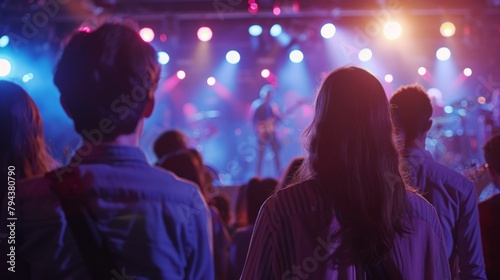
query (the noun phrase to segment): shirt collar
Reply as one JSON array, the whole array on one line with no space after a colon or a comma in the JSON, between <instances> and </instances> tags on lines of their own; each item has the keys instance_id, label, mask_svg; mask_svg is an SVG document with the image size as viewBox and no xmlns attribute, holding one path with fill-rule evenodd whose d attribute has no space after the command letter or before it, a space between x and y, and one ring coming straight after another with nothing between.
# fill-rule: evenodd
<instances>
[{"instance_id":1,"label":"shirt collar","mask_svg":"<svg viewBox=\"0 0 500 280\"><path fill-rule=\"evenodd\" d=\"M78 149L72 159L72 161L78 160L78 156L82 162L90 163L93 162L100 162L133 161L142 162L148 164L145 154L137 147L130 146L110 145L100 145L94 146L88 145L84 145Z\"/></svg>"}]
</instances>

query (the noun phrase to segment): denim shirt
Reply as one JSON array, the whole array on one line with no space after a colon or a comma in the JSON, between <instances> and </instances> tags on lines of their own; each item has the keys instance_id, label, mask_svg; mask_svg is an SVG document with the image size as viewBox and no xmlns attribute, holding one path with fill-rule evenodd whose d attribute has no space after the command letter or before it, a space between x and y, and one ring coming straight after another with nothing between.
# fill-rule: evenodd
<instances>
[{"instance_id":1,"label":"denim shirt","mask_svg":"<svg viewBox=\"0 0 500 280\"><path fill-rule=\"evenodd\" d=\"M454 278L458 275L460 279L486 279L478 212L476 192L473 183L458 173L434 161L430 153L422 149L410 148L404 154L408 170L411 175L411 185L416 187L422 191L422 195L434 206L441 222L447 254L450 264L451 271Z\"/></svg>"},{"instance_id":2,"label":"denim shirt","mask_svg":"<svg viewBox=\"0 0 500 280\"><path fill-rule=\"evenodd\" d=\"M95 146L89 151L81 149L77 152L70 165L78 170L81 185L85 191L82 195L87 198L98 229L105 240L114 262L118 267L110 273L109 279L214 279L211 227L208 209L199 192L195 186L179 179L164 170L149 165L142 151L135 147L115 146ZM51 181L43 177L27 180L18 184L16 192L16 213L17 219L16 234L17 258L25 261L33 279L90 279L88 272L58 199L50 188Z\"/></svg>"}]
</instances>

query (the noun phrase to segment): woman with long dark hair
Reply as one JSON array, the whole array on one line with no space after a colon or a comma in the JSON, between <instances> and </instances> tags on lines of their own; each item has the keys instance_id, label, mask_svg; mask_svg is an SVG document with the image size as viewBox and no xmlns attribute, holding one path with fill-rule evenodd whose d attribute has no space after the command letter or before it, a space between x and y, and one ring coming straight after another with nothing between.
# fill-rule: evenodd
<instances>
[{"instance_id":1,"label":"woman with long dark hair","mask_svg":"<svg viewBox=\"0 0 500 280\"><path fill-rule=\"evenodd\" d=\"M42 175L56 166L54 159L50 156L45 143L41 117L38 108L26 91L19 86L9 81L0 80L0 130L3 134L0 138L0 170L6 174L8 166L13 166L15 169L15 179L18 180L32 177ZM2 188L1 195L2 200L6 192L6 188Z\"/></svg>"},{"instance_id":2,"label":"woman with long dark hair","mask_svg":"<svg viewBox=\"0 0 500 280\"><path fill-rule=\"evenodd\" d=\"M308 155L300 170L299 182L279 191L268 200L261 209L254 231L242 279L361 279L365 277L375 279L450 279L449 270L438 219L432 206L403 183L400 167L400 158L394 142L390 110L383 88L378 80L366 70L355 67L337 69L327 77L319 91L316 102L314 119L303 135Z\"/></svg>"}]
</instances>

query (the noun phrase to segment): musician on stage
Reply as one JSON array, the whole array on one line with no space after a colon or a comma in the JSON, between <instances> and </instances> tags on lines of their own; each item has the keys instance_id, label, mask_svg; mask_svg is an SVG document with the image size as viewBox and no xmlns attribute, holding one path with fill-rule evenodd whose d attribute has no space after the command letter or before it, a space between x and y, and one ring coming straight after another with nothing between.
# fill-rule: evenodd
<instances>
[{"instance_id":1,"label":"musician on stage","mask_svg":"<svg viewBox=\"0 0 500 280\"><path fill-rule=\"evenodd\" d=\"M276 170L278 174L280 171L280 165L279 154L280 144L277 137L275 128L276 122L283 120L278 108L271 100L275 90L272 86L268 84L262 87L260 91L260 98L256 100L252 103L252 124L257 137L258 145L257 167L257 171L256 175L260 177L261 173L262 163L266 146L270 146L273 152Z\"/></svg>"}]
</instances>

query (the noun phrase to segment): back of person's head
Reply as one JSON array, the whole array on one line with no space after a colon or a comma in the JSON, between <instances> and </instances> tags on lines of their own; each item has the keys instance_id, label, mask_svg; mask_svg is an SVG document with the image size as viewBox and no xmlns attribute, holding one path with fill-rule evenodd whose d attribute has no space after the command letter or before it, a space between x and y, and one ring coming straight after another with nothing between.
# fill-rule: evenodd
<instances>
[{"instance_id":1,"label":"back of person's head","mask_svg":"<svg viewBox=\"0 0 500 280\"><path fill-rule=\"evenodd\" d=\"M494 172L499 178L500 176L500 134L497 134L490 139L486 142L483 148L484 152L484 156L490 170Z\"/></svg>"},{"instance_id":2,"label":"back of person's head","mask_svg":"<svg viewBox=\"0 0 500 280\"><path fill-rule=\"evenodd\" d=\"M272 96L275 90L273 86L269 84L267 84L263 86L260 91L259 94L262 99L266 99L269 100Z\"/></svg>"},{"instance_id":3,"label":"back of person's head","mask_svg":"<svg viewBox=\"0 0 500 280\"><path fill-rule=\"evenodd\" d=\"M280 180L278 185L278 189L280 189L284 188L295 181L295 180L297 173L301 166L304 161L304 157L294 157L290 162L288 166L286 167L281 179Z\"/></svg>"},{"instance_id":4,"label":"back of person's head","mask_svg":"<svg viewBox=\"0 0 500 280\"><path fill-rule=\"evenodd\" d=\"M221 218L225 225L228 226L231 216L231 207L230 202L228 197L224 195L216 195L210 200L210 204L216 207Z\"/></svg>"},{"instance_id":5,"label":"back of person's head","mask_svg":"<svg viewBox=\"0 0 500 280\"><path fill-rule=\"evenodd\" d=\"M125 25L115 24L106 24L89 33L79 32L72 37L65 48L61 58L57 65L54 81L61 94L60 100L66 112L73 119L76 131L84 136L88 133L95 130L101 130L104 141L111 141L120 135L130 134L135 131L140 119L151 114L154 103L153 95L158 83L160 70L156 52L152 46L142 40L138 33Z\"/></svg>"},{"instance_id":6,"label":"back of person's head","mask_svg":"<svg viewBox=\"0 0 500 280\"><path fill-rule=\"evenodd\" d=\"M0 165L7 173L7 166L11 165L15 167L15 178L21 179L43 174L55 166L55 162L48 152L45 143L43 132L42 120L38 108L26 91L19 86L9 81L0 80L0 120L0 129L2 132L2 137L0 137Z\"/></svg>"},{"instance_id":7,"label":"back of person's head","mask_svg":"<svg viewBox=\"0 0 500 280\"><path fill-rule=\"evenodd\" d=\"M247 193L247 200L248 222L250 224L255 224L260 209L262 205L267 199L274 191L276 187L278 182L274 179L270 178L258 179L260 178L253 178L248 182Z\"/></svg>"},{"instance_id":8,"label":"back of person's head","mask_svg":"<svg viewBox=\"0 0 500 280\"><path fill-rule=\"evenodd\" d=\"M188 149L187 140L184 134L177 130L170 130L161 134L156 140L154 144L154 152L159 160L165 155L179 151Z\"/></svg>"},{"instance_id":9,"label":"back of person's head","mask_svg":"<svg viewBox=\"0 0 500 280\"><path fill-rule=\"evenodd\" d=\"M408 86L400 87L391 98L390 101L395 124L399 132L403 134L406 141L411 141L417 138L428 130L429 126L429 121L433 111L430 99L422 86L418 85L410 85Z\"/></svg>"},{"instance_id":10,"label":"back of person's head","mask_svg":"<svg viewBox=\"0 0 500 280\"><path fill-rule=\"evenodd\" d=\"M198 159L188 150L176 153L171 156L165 158L159 165L163 168L170 171L179 177L190 181L194 183L200 190L203 195L206 195L205 190L204 192L203 176L200 172L200 168L197 164Z\"/></svg>"},{"instance_id":11,"label":"back of person's head","mask_svg":"<svg viewBox=\"0 0 500 280\"><path fill-rule=\"evenodd\" d=\"M308 152L308 156L300 171L304 180L310 177L319 179L325 194L323 197L332 207L341 227L343 239L338 253L335 257L336 261L352 262L361 260L374 263L380 261L388 254L397 233L405 232L403 218L409 206L405 187L399 169L400 159L393 140L393 130L388 103L383 87L375 77L365 70L357 67L346 67L335 70L326 77L317 95L314 118L304 133L305 146ZM351 250L350 254L341 255L347 248Z\"/></svg>"}]
</instances>

